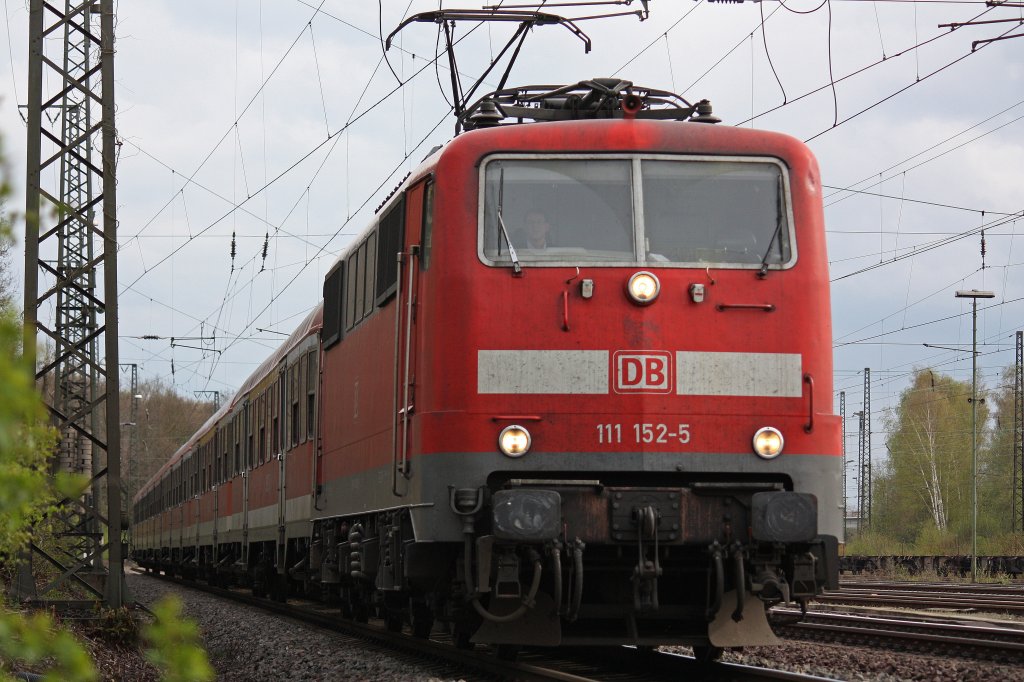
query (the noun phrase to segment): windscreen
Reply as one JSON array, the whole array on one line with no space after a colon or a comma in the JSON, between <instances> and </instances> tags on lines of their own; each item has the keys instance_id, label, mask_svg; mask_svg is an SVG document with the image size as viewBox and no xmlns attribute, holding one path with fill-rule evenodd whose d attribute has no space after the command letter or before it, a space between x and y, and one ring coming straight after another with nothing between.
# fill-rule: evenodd
<instances>
[{"instance_id":1,"label":"windscreen","mask_svg":"<svg viewBox=\"0 0 1024 682\"><path fill-rule=\"evenodd\" d=\"M645 245L647 261L667 261L675 263L780 264L788 261L788 234L781 172L777 165L764 163L642 160Z\"/></svg>"},{"instance_id":2,"label":"windscreen","mask_svg":"<svg viewBox=\"0 0 1024 682\"><path fill-rule=\"evenodd\" d=\"M481 252L485 261L498 265L510 263L509 241L521 263L538 265L602 263L606 264L737 267L784 266L792 260L787 200L781 166L774 162L651 158L495 159L485 163Z\"/></svg>"},{"instance_id":3,"label":"windscreen","mask_svg":"<svg viewBox=\"0 0 1024 682\"><path fill-rule=\"evenodd\" d=\"M530 160L497 160L487 164L485 177L484 252L486 258L495 261L509 261L508 239L522 262L551 261L632 261L634 257L634 237L632 201L632 168L630 160Z\"/></svg>"}]
</instances>

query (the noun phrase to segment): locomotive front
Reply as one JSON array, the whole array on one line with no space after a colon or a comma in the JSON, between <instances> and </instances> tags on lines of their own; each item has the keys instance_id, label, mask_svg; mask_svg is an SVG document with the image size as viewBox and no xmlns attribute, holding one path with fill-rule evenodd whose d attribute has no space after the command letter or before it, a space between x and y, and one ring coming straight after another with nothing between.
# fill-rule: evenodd
<instances>
[{"instance_id":1,"label":"locomotive front","mask_svg":"<svg viewBox=\"0 0 1024 682\"><path fill-rule=\"evenodd\" d=\"M429 266L416 302L423 337L417 383L416 489L447 489L447 508L421 512L418 540L462 540L457 573L467 608L461 617L475 641L508 644L688 643L702 651L774 641L764 613L768 604L807 599L837 583L837 537L841 537L839 420L832 412L831 328L820 182L814 158L803 144L783 135L689 122L633 120L629 118L514 125L470 132L457 138L437 160Z\"/></svg>"}]
</instances>

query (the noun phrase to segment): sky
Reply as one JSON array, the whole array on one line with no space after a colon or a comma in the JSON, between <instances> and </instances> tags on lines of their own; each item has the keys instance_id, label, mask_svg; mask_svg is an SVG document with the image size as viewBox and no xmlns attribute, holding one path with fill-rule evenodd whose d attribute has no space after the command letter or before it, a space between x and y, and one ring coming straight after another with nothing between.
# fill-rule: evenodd
<instances>
[{"instance_id":1,"label":"sky","mask_svg":"<svg viewBox=\"0 0 1024 682\"><path fill-rule=\"evenodd\" d=\"M896 404L914 369L926 367L970 380L971 306L953 295L959 289L993 290L997 296L978 305L979 376L985 388L1002 386L1002 370L1014 362L1014 336L1024 322L1024 151L1024 38L974 43L1023 31L1024 7L989 7L977 0L801 0L729 3L649 0L649 19L625 16L579 22L592 41L592 51L562 26L541 26L531 31L509 84L558 84L611 75L711 102L724 123L780 131L804 140L818 157L823 177L832 287L836 412L841 391L846 391L848 456L855 460L865 367L871 370L872 452L885 457L885 411ZM232 392L320 299L323 276L341 249L372 219L373 210L432 147L452 138L446 58L433 67L439 29L430 23L412 24L399 33L385 63L380 40L411 14L438 9L437 1L357 3L343 0L151 0L118 3L116 72L121 363L138 363L141 378L161 378L188 396L199 390ZM4 0L7 50L0 50L0 130L12 192L5 209L16 214L24 210L25 128L19 105L26 104L28 1ZM476 79L515 27L509 24L459 24L458 69L467 84ZM547 11L573 17L642 9L635 3L616 6L547 7ZM480 8L482 4L442 2L445 8ZM952 30L939 24L994 21ZM982 260L980 229L985 228L986 255Z\"/></svg>"}]
</instances>

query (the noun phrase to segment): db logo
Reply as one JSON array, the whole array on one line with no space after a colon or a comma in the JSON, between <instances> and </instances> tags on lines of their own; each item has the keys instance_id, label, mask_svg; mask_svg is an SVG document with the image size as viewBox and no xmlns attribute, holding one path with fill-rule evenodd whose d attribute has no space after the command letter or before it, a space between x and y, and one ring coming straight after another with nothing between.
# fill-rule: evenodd
<instances>
[{"instance_id":1,"label":"db logo","mask_svg":"<svg viewBox=\"0 0 1024 682\"><path fill-rule=\"evenodd\" d=\"M672 369L671 354L663 351L615 351L613 358L615 369L615 393L672 393Z\"/></svg>"}]
</instances>

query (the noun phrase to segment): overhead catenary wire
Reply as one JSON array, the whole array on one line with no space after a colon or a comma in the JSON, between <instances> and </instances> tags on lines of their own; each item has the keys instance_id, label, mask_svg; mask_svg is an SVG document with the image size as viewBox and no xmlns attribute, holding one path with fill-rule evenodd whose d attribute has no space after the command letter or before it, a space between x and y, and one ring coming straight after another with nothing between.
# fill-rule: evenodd
<instances>
[{"instance_id":1,"label":"overhead catenary wire","mask_svg":"<svg viewBox=\"0 0 1024 682\"><path fill-rule=\"evenodd\" d=\"M252 196L259 194L260 189L259 189L253 193L252 192ZM198 235L193 236L197 238L199 237L203 237L202 232L200 232L199 235ZM355 118L358 118L358 117L354 117L354 118L350 117L350 122L354 122ZM414 77L420 73L422 73L422 70L416 73L418 74L414 74ZM360 118L361 116L366 114L368 112L365 112L359 115ZM266 182L264 186L265 189L265 185L270 184L270 183L272 180L270 182ZM155 264L154 267L157 267L155 266L160 264L159 263ZM407 156L407 161L408 159L408 154ZM321 167L323 167L323 162L322 165ZM245 202L241 202L240 204L243 203ZM313 259L314 261L317 259ZM326 157L325 160L326 162Z\"/></svg>"},{"instance_id":2,"label":"overhead catenary wire","mask_svg":"<svg viewBox=\"0 0 1024 682\"><path fill-rule=\"evenodd\" d=\"M1019 211L1015 212L995 211L988 209L976 208L912 198L896 196L878 192L874 192L846 187L840 187L826 184L822 184L823 188L849 193L897 200L901 202L913 203L935 207L967 212L1011 217L1020 215Z\"/></svg>"},{"instance_id":3,"label":"overhead catenary wire","mask_svg":"<svg viewBox=\"0 0 1024 682\"><path fill-rule=\"evenodd\" d=\"M408 159L410 155L420 148L425 141L446 121L453 110L448 110L433 127L413 148L409 150L399 163L366 199L359 208L356 213L370 203L376 193L386 185L402 167ZM306 266L303 266L299 273L292 277L253 319L243 327L242 331L229 341L222 351L226 351L232 347L256 321L291 284L295 282ZM349 223L352 218L347 218L334 234L336 238ZM320 247L315 257L325 250L333 240L333 238ZM215 360L214 366L211 370L211 376L217 364Z\"/></svg>"},{"instance_id":4,"label":"overhead catenary wire","mask_svg":"<svg viewBox=\"0 0 1024 682\"><path fill-rule=\"evenodd\" d=\"M751 118L756 119L779 110L787 106L791 106L797 102L863 73L880 65L894 60L941 39L955 34L955 31L947 31L933 36L901 50L889 56L885 60L879 59L854 70L838 78L830 77L830 82L812 89L790 100L784 104L780 104L766 109ZM976 20L994 9L990 7L974 16L971 20ZM751 119L747 119L734 124L740 126L749 123ZM766 17L771 18L774 12Z\"/></svg>"},{"instance_id":5,"label":"overhead catenary wire","mask_svg":"<svg viewBox=\"0 0 1024 682\"><path fill-rule=\"evenodd\" d=\"M940 73L966 59L976 54L990 44L983 44L969 51L924 75L920 76L910 83L892 92L888 95L863 108L840 121L836 121L832 127L821 131L803 141L810 142L842 125L883 104L922 82ZM1012 28L999 35L1005 35L1016 28Z\"/></svg>"},{"instance_id":6,"label":"overhead catenary wire","mask_svg":"<svg viewBox=\"0 0 1024 682\"><path fill-rule=\"evenodd\" d=\"M229 211L205 227L197 235L201 235L221 222L250 200L260 195L269 187L285 176L318 151L326 144L388 100L409 82L421 74L435 62L439 60L439 55L415 71L410 77L389 91L365 110L356 115L352 115L342 128L333 132L294 162L288 166L276 176L248 195L245 200L238 202L232 202L233 206ZM190 240L174 251L160 260L134 280L132 284L137 282L151 271L166 261L187 244ZM273 70L243 110L239 117L243 116L274 73ZM173 197L148 221L140 228L140 232L148 227L156 217L173 201ZM455 46L480 27L479 23L454 42ZM213 155L213 149L199 166L202 166ZM198 169L187 178L186 182L191 182ZM300 33L289 49L291 50L302 34ZM281 63L280 59L275 66L275 72ZM303 33L307 30L304 26Z\"/></svg>"},{"instance_id":7,"label":"overhead catenary wire","mask_svg":"<svg viewBox=\"0 0 1024 682\"><path fill-rule=\"evenodd\" d=\"M892 177L883 175L941 146L966 133L1023 104L1023 99L997 113L914 154L880 171L876 175L884 176L884 180ZM1024 119L1023 114L994 128L928 158L908 168L903 168L900 172L905 173L916 169L977 141L1012 124ZM824 196L826 208L845 200L849 196L844 196L830 202L826 200L841 192L854 190L848 188L842 188ZM875 176L871 175L851 184L850 187L856 187L869 180ZM879 182L873 182L868 188L877 186Z\"/></svg>"},{"instance_id":8,"label":"overhead catenary wire","mask_svg":"<svg viewBox=\"0 0 1024 682\"><path fill-rule=\"evenodd\" d=\"M306 160L346 130L354 123L358 121L400 90L401 86L397 86L365 111L354 117L340 129L335 131L296 160L275 176L254 191L242 201L237 202L236 206L242 206L252 199L260 195L268 188L284 177ZM166 261L193 240L189 240L160 260L130 283L134 284L151 271ZM236 208L232 208L198 232L197 236L206 232L233 214ZM428 68L429 64L419 69L412 77L414 77Z\"/></svg>"},{"instance_id":9,"label":"overhead catenary wire","mask_svg":"<svg viewBox=\"0 0 1024 682\"><path fill-rule=\"evenodd\" d=\"M990 223L985 223L979 226L952 236L937 240L919 247L914 247L907 252L881 262L832 278L831 282L837 282L899 261L949 244L979 233L985 229L1007 224L1016 219L1024 218L1024 211L1017 214L999 219Z\"/></svg>"},{"instance_id":10,"label":"overhead catenary wire","mask_svg":"<svg viewBox=\"0 0 1024 682\"><path fill-rule=\"evenodd\" d=\"M349 117L349 121L346 125L350 124L356 120L360 117L361 117L368 112L364 112L357 117L354 114L355 111L358 107L358 101L357 103L353 109L353 114ZM320 171L323 167L323 165L326 161L326 155L323 161L322 161L320 166L314 174L314 180L316 176L317 175L318 175ZM293 204L293 206L291 210L290 210L288 215L291 215L292 211L294 211L295 206L298 205L298 202L301 201L301 195L294 206ZM231 297L226 297L224 301L222 303L220 310L222 309L224 304L231 298L233 298L233 296ZM278 297L283 289L282 290L272 297L272 302ZM320 251L322 251L326 246L326 245L320 247ZM413 76L417 75L422 72L422 69ZM336 140L340 138L335 137L335 146L337 142L338 141ZM316 256L313 260L315 261L317 259ZM408 154L406 156L406 161L408 158ZM352 216L350 214L349 218L350 220ZM331 149L335 148L334 147L333 144ZM333 235L337 237L337 234ZM230 287L230 281L229 283L229 289ZM434 131L435 129L436 131L436 125L435 127ZM289 285L286 285L286 289L287 287ZM365 94L365 90L364 88L364 92ZM361 102L361 98L360 96L360 100ZM409 153L411 153L411 149L410 151ZM294 277L292 281L294 281ZM265 308L263 312L265 312ZM219 318L219 314L218 312L218 316ZM291 282L288 283L291 284ZM372 106L371 109L373 108ZM329 151L328 154L330 153ZM251 285L251 280L250 283Z\"/></svg>"},{"instance_id":11,"label":"overhead catenary wire","mask_svg":"<svg viewBox=\"0 0 1024 682\"><path fill-rule=\"evenodd\" d=\"M271 72L262 82L240 113L236 113L235 119L224 133L200 162L198 166L186 177L186 183L191 181L202 169L236 127L240 119L245 116L251 106L258 98L305 33L310 22L316 17L326 0L321 0L320 4L314 9L314 13L277 62ZM146 229L163 211L167 207L166 203L157 213L144 223L140 231ZM173 194L168 204L174 199Z\"/></svg>"},{"instance_id":12,"label":"overhead catenary wire","mask_svg":"<svg viewBox=\"0 0 1024 682\"><path fill-rule=\"evenodd\" d=\"M17 78L15 74L15 62L13 54L13 47L10 28L10 14L8 4L8 0L4 0L5 20L8 43L9 62L16 109L21 117L23 123L28 124L20 105L20 98L18 92Z\"/></svg>"}]
</instances>

